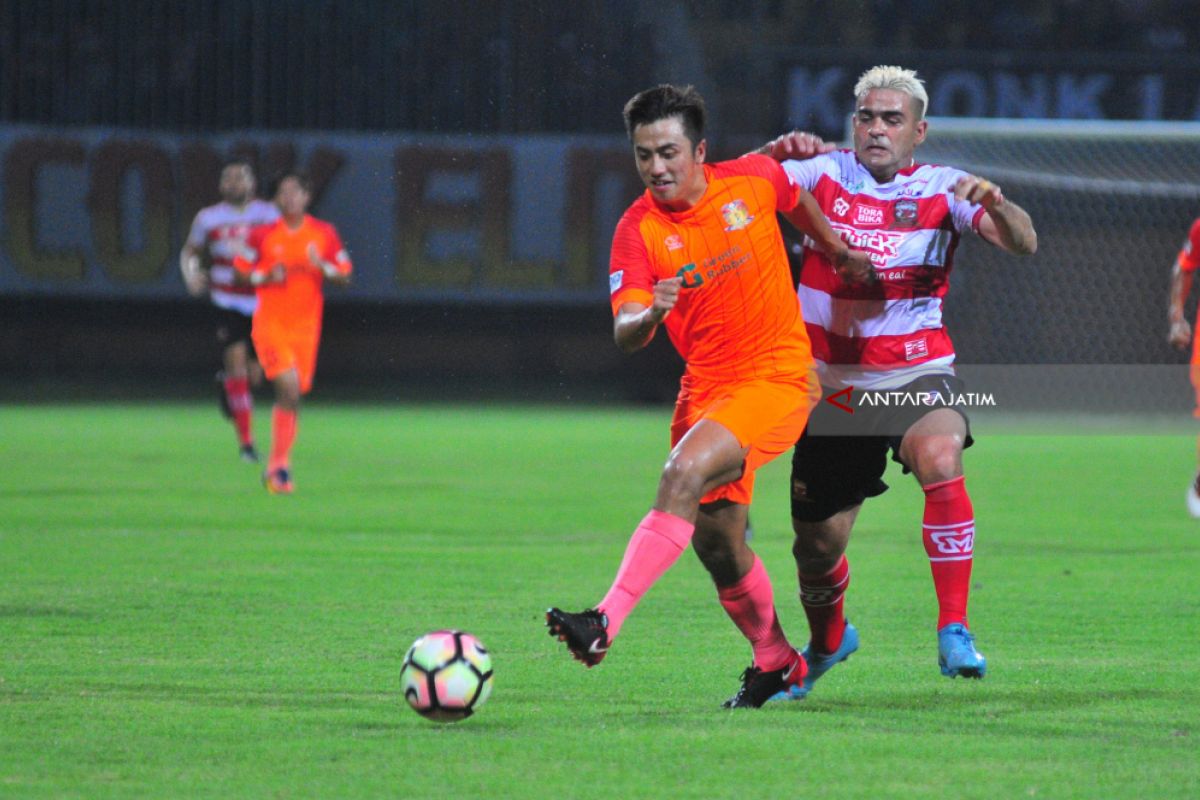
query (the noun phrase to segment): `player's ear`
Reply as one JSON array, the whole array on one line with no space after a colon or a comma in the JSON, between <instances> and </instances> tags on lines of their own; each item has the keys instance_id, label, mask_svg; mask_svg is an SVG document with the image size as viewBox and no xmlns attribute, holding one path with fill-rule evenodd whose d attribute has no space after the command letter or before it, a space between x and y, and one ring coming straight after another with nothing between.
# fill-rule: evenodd
<instances>
[{"instance_id":1,"label":"player's ear","mask_svg":"<svg viewBox=\"0 0 1200 800\"><path fill-rule=\"evenodd\" d=\"M922 119L915 125L916 133L914 145L920 145L925 140L928 127L928 123L926 119Z\"/></svg>"},{"instance_id":2,"label":"player's ear","mask_svg":"<svg viewBox=\"0 0 1200 800\"><path fill-rule=\"evenodd\" d=\"M705 161L706 151L706 139L702 139L694 148L694 160L698 163L702 163Z\"/></svg>"}]
</instances>

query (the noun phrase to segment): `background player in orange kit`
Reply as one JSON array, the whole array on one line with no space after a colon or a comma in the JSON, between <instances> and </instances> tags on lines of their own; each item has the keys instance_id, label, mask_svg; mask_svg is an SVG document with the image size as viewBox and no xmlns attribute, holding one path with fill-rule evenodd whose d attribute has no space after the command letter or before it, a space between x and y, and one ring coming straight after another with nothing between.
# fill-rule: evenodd
<instances>
[{"instance_id":1,"label":"background player in orange kit","mask_svg":"<svg viewBox=\"0 0 1200 800\"><path fill-rule=\"evenodd\" d=\"M180 256L180 268L188 291L195 297L208 293L217 315L216 338L222 350L222 407L235 425L242 460L253 463L258 461L252 434L252 395L250 391L250 370L253 354L251 348L251 320L256 304L254 289L236 282L233 262L253 227L275 221L280 213L275 205L255 197L255 176L249 163L236 159L225 164L220 175L219 190L221 202L204 208L197 213ZM209 264L206 270L201 258L208 255Z\"/></svg>"},{"instance_id":2,"label":"background player in orange kit","mask_svg":"<svg viewBox=\"0 0 1200 800\"><path fill-rule=\"evenodd\" d=\"M257 288L258 306L253 316L252 338L266 376L274 383L276 398L272 422L272 445L263 483L271 493L291 493L293 489L290 466L290 450L296 435L300 397L310 391L314 376L322 322L324 280L341 285L348 284L353 266L333 225L306 214L312 193L307 177L295 172L282 176L273 195L282 217L274 223L254 229L248 239L246 252L235 261L245 280Z\"/></svg>"},{"instance_id":3,"label":"background player in orange kit","mask_svg":"<svg viewBox=\"0 0 1200 800\"><path fill-rule=\"evenodd\" d=\"M623 110L638 170L647 190L619 220L612 247L610 286L616 344L627 353L644 348L661 324L687 365L671 426L671 449L652 508L634 532L610 590L594 609L572 614L553 607L547 613L547 626L588 667L600 663L633 607L691 543L715 582L721 603L753 648L753 663L742 675L742 686L725 707L759 707L771 696L803 680L805 661L788 642L776 616L771 585L762 563L745 542L745 525L756 469L789 448L799 435L819 394L808 340L794 292L776 212L794 210L817 245L825 245L844 275L865 276L871 272L867 255L853 252L838 238L809 195L792 182L777 162L758 155L707 165L704 100L692 89L664 85L636 94Z\"/></svg>"},{"instance_id":4,"label":"background player in orange kit","mask_svg":"<svg viewBox=\"0 0 1200 800\"><path fill-rule=\"evenodd\" d=\"M1184 314L1184 306L1191 291L1195 271L1200 265L1200 217L1193 222L1172 269L1169 298L1168 319L1169 325L1168 342L1182 351L1192 346L1191 367L1191 379L1197 394L1197 407L1193 414L1200 418L1200 337L1193 337L1193 330ZM1190 516L1200 519L1200 467L1187 491L1186 502ZM1197 458L1200 463L1200 438L1197 447Z\"/></svg>"}]
</instances>

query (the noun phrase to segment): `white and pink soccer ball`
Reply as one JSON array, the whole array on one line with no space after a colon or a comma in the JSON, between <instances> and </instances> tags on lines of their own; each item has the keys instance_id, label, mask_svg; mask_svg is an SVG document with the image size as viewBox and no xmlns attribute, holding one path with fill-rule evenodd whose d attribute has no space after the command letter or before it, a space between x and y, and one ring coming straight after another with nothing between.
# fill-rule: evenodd
<instances>
[{"instance_id":1,"label":"white and pink soccer ball","mask_svg":"<svg viewBox=\"0 0 1200 800\"><path fill-rule=\"evenodd\" d=\"M438 722L455 722L470 716L486 701L492 691L493 675L490 655L481 642L469 633L457 630L439 630L421 636L407 652L400 672L401 688L409 705L422 716Z\"/></svg>"}]
</instances>

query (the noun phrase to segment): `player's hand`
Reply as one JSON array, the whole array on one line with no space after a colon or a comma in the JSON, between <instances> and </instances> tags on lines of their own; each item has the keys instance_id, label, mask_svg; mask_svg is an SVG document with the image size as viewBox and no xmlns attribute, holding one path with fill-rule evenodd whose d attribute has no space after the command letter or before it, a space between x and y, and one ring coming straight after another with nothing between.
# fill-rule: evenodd
<instances>
[{"instance_id":1,"label":"player's hand","mask_svg":"<svg viewBox=\"0 0 1200 800\"><path fill-rule=\"evenodd\" d=\"M1000 187L988 180L974 175L966 175L959 179L953 187L954 194L957 199L981 205L989 212L1005 201Z\"/></svg>"},{"instance_id":2,"label":"player's hand","mask_svg":"<svg viewBox=\"0 0 1200 800\"><path fill-rule=\"evenodd\" d=\"M878 276L867 252L848 248L845 251L832 259L836 272L843 281L849 285L870 286L878 281Z\"/></svg>"},{"instance_id":3,"label":"player's hand","mask_svg":"<svg viewBox=\"0 0 1200 800\"><path fill-rule=\"evenodd\" d=\"M682 277L675 277L659 281L655 284L653 302L648 312L650 319L657 324L662 322L677 303L682 286L683 281Z\"/></svg>"},{"instance_id":4,"label":"player's hand","mask_svg":"<svg viewBox=\"0 0 1200 800\"><path fill-rule=\"evenodd\" d=\"M276 263L268 269L264 282L269 283L284 283L286 280L286 267L280 263Z\"/></svg>"},{"instance_id":5,"label":"player's hand","mask_svg":"<svg viewBox=\"0 0 1200 800\"><path fill-rule=\"evenodd\" d=\"M209 278L208 273L200 269L197 269L184 272L184 280L187 290L191 296L197 297L203 295L209 287Z\"/></svg>"},{"instance_id":6,"label":"player's hand","mask_svg":"<svg viewBox=\"0 0 1200 800\"><path fill-rule=\"evenodd\" d=\"M1177 349L1185 350L1192 344L1192 330L1190 325L1186 319L1180 319L1171 323L1168 336L1168 342Z\"/></svg>"},{"instance_id":7,"label":"player's hand","mask_svg":"<svg viewBox=\"0 0 1200 800\"><path fill-rule=\"evenodd\" d=\"M803 160L838 149L835 144L826 142L819 136L812 133L797 131L793 131L779 136L770 143L768 153L774 160L781 161L790 159Z\"/></svg>"}]
</instances>

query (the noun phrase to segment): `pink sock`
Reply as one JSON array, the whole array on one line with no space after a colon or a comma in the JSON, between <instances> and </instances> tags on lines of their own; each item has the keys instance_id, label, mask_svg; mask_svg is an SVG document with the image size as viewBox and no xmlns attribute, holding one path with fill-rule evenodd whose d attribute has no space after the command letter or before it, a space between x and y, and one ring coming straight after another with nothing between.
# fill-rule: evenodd
<instances>
[{"instance_id":1,"label":"pink sock","mask_svg":"<svg viewBox=\"0 0 1200 800\"><path fill-rule=\"evenodd\" d=\"M926 497L923 525L923 541L930 560L932 574L939 607L938 629L952 623L967 624L967 605L971 577L975 524L972 505L965 488L965 477L960 477L923 487Z\"/></svg>"},{"instance_id":2,"label":"pink sock","mask_svg":"<svg viewBox=\"0 0 1200 800\"><path fill-rule=\"evenodd\" d=\"M252 443L252 417L253 401L249 386L249 381L247 377L239 378L225 378L224 387L228 404L238 436L239 444L244 446Z\"/></svg>"},{"instance_id":3,"label":"pink sock","mask_svg":"<svg viewBox=\"0 0 1200 800\"><path fill-rule=\"evenodd\" d=\"M608 637L610 642L614 640L625 619L648 590L674 563L687 547L694 532L694 525L679 517L652 509L643 519L631 537L615 579L608 592L596 607L608 617Z\"/></svg>"},{"instance_id":4,"label":"pink sock","mask_svg":"<svg viewBox=\"0 0 1200 800\"><path fill-rule=\"evenodd\" d=\"M824 575L799 575L800 597L809 624L813 649L820 653L833 653L840 645L845 628L844 607L844 596L849 583L850 576L847 558L843 555L833 570Z\"/></svg>"},{"instance_id":5,"label":"pink sock","mask_svg":"<svg viewBox=\"0 0 1200 800\"><path fill-rule=\"evenodd\" d=\"M779 669L787 665L794 657L795 652L783 632L774 607L772 586L764 566L756 554L752 568L740 581L732 586L718 588L718 595L722 605L735 624L752 645L754 664L765 671Z\"/></svg>"}]
</instances>

